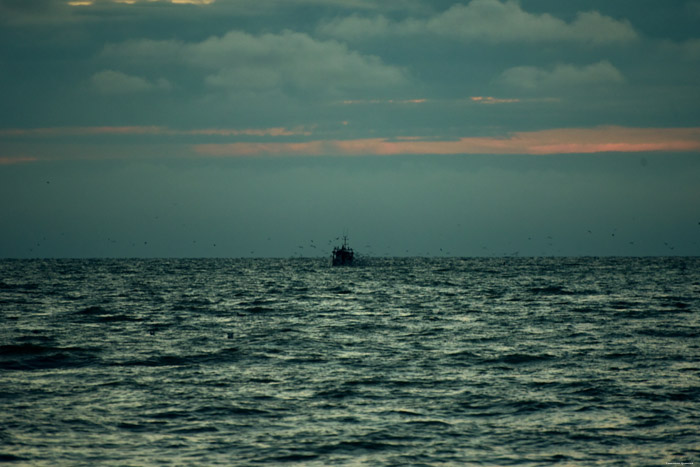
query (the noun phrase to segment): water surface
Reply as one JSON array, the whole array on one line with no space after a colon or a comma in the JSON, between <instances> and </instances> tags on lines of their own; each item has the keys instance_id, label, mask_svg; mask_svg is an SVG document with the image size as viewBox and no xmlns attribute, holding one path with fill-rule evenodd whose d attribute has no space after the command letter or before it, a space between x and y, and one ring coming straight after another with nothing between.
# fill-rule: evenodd
<instances>
[{"instance_id":1,"label":"water surface","mask_svg":"<svg viewBox=\"0 0 700 467\"><path fill-rule=\"evenodd\" d=\"M0 459L17 465L346 465L613 465L664 465L668 462L699 462L700 390L700 258L531 259L371 259L354 268L330 268L325 260L0 260Z\"/></svg>"}]
</instances>

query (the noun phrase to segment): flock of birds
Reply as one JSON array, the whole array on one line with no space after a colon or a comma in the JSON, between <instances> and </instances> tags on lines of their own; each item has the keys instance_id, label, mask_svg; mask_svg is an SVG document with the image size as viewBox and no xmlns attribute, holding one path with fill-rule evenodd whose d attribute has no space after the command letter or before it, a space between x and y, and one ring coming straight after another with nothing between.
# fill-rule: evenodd
<instances>
[{"instance_id":1,"label":"flock of birds","mask_svg":"<svg viewBox=\"0 0 700 467\"><path fill-rule=\"evenodd\" d=\"M382 256L386 257L397 256L440 257L452 257L452 252L441 247L432 251L420 251L407 248L400 253L387 247L382 248L378 253L371 244L365 244L363 249L364 256ZM303 244L299 244L290 256L298 258L309 257L323 257L329 255L334 246L338 246L342 241L342 237L336 237L322 244L312 239ZM533 244L539 242L539 247L546 246L539 256L548 256L561 254L560 246L550 234L545 237L539 238L527 236L527 244L521 245L527 248L527 256L531 256L534 249ZM517 257L521 255L521 250L497 250L486 245L481 245L482 256ZM42 246L46 244L48 237L44 236L28 249L29 255L39 254L44 250ZM203 252L208 248L217 248L217 243L199 242L194 238L190 245ZM619 241L618 246L624 242L631 248L638 247L638 242L631 240L621 240L614 229L610 234L609 238ZM131 251L141 246L139 253L143 253L143 248L147 248L153 244L144 239L142 243L135 241L129 241L125 243L131 247ZM672 255L677 248L667 241L663 241L663 249ZM112 246L122 243L115 239L107 236L106 243ZM248 254L252 257L256 255L256 250L249 250ZM589 236L595 236L594 232L589 229L585 232ZM272 241L272 237L267 237L268 242ZM60 237L65 237L65 233L61 233Z\"/></svg>"},{"instance_id":2,"label":"flock of birds","mask_svg":"<svg viewBox=\"0 0 700 467\"><path fill-rule=\"evenodd\" d=\"M342 241L341 237L337 237L328 241L322 249L313 238L306 244L300 244L290 256L295 257L316 257L329 255L333 247L338 245ZM558 255L562 253L552 236L548 235L543 239L534 239L531 235L527 239L527 255L532 254L535 241L544 242L546 247L539 256ZM438 250L421 252L404 248L402 256L425 256L429 257L440 256L451 256L452 252L439 247ZM520 250L499 252L488 246L482 244L481 249L485 256L494 256L515 257L520 256ZM28 247L29 256L40 255L47 251L43 247L47 241L47 237L43 236L41 240L37 240L32 246ZM376 253L371 244L365 244L364 249L368 256L398 256L397 251L384 247L381 255ZM198 251L206 251L202 248L217 248L217 243L202 242L198 243L194 238L190 244L197 247ZM664 249L672 255L676 248L673 244L663 241ZM120 243L117 239L107 237L106 241L109 245L114 246ZM131 247L131 251L140 246L140 242L134 241L127 242ZM637 247L637 242L633 240L626 240L630 248ZM143 240L142 244L143 248L149 248L149 240ZM610 238L617 240L615 228L610 234ZM256 250L249 250L249 256L255 256ZM588 228L587 235L593 236L594 232ZM267 237L267 242L272 241L271 237ZM153 220L158 220L159 216L155 216ZM461 224L457 224L457 228L461 229ZM65 237L65 233L61 233L60 237ZM46 184L51 184L47 179Z\"/></svg>"},{"instance_id":3,"label":"flock of birds","mask_svg":"<svg viewBox=\"0 0 700 467\"><path fill-rule=\"evenodd\" d=\"M308 243L298 245L296 249L290 256L294 257L316 257L330 255L332 248L342 242L341 236L331 239L322 247L312 238ZM552 236L548 235L544 238L536 239L531 236L527 237L527 255L531 254L533 250L532 245L538 241L547 245L540 255L545 256L562 253ZM451 251L441 248L431 251L420 251L408 249L404 249L401 255L406 256L425 256L429 257L440 256L452 256ZM494 256L515 257L520 256L520 250L498 252L490 246L482 245L481 250L485 256ZM377 254L371 244L364 244L365 256L399 256L398 252L385 246L381 254ZM47 237L43 236L41 240L37 240L28 250L29 255L41 254L46 249L42 248L47 243ZM201 252L204 247L217 248L217 243L202 242L198 244L197 239L193 239L191 245L197 247ZM663 241L664 249L672 255L676 248L673 244ZM117 239L107 237L106 241L109 245L114 246L120 243ZM131 246L132 251L140 245L138 241L130 241L126 243ZM637 246L637 241L627 239L626 243L632 248ZM616 234L617 228L610 233L610 238L618 240ZM149 248L149 240L143 240L142 244L143 248ZM586 231L588 236L593 236L594 232L590 228ZM249 255L254 257L256 250L250 250ZM457 228L461 230L461 224L457 224ZM65 233L60 233L60 237L65 237ZM267 242L271 241L272 237L267 237ZM160 218L155 216L154 221ZM45 182L49 184L50 180Z\"/></svg>"}]
</instances>

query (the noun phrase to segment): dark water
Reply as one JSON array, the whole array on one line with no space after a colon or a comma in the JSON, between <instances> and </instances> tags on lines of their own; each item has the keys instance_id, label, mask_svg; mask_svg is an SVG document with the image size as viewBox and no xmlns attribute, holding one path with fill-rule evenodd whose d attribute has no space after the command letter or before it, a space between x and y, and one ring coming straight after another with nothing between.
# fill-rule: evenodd
<instances>
[{"instance_id":1,"label":"dark water","mask_svg":"<svg viewBox=\"0 0 700 467\"><path fill-rule=\"evenodd\" d=\"M0 261L0 460L20 465L516 465L662 465L700 460L700 258L608 259L521 259L428 259L372 260L359 267L333 269L320 260L102 260Z\"/></svg>"}]
</instances>

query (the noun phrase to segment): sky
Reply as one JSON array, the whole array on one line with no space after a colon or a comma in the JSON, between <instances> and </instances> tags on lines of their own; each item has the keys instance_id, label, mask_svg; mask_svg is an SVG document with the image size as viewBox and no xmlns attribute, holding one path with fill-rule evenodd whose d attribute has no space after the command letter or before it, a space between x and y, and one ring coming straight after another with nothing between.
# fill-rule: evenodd
<instances>
[{"instance_id":1,"label":"sky","mask_svg":"<svg viewBox=\"0 0 700 467\"><path fill-rule=\"evenodd\" d=\"M344 233L358 253L369 256L595 256L700 255L700 0L462 0L0 0L0 258L181 257L326 257Z\"/></svg>"}]
</instances>

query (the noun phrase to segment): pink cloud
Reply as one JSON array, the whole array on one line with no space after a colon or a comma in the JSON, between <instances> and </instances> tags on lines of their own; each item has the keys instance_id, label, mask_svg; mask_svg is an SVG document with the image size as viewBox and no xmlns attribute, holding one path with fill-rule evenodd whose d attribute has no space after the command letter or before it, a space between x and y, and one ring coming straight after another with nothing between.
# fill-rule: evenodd
<instances>
[{"instance_id":1,"label":"pink cloud","mask_svg":"<svg viewBox=\"0 0 700 467\"><path fill-rule=\"evenodd\" d=\"M514 103L518 103L522 100L515 98L497 98L489 96L470 96L471 101L481 104L495 104Z\"/></svg>"},{"instance_id":2,"label":"pink cloud","mask_svg":"<svg viewBox=\"0 0 700 467\"><path fill-rule=\"evenodd\" d=\"M38 159L35 157L19 156L21 157L0 157L0 165L11 165L28 163L32 163L37 161Z\"/></svg>"},{"instance_id":3,"label":"pink cloud","mask_svg":"<svg viewBox=\"0 0 700 467\"><path fill-rule=\"evenodd\" d=\"M347 100L341 101L343 105L371 104L419 104L426 103L428 99L422 98L418 98L416 99L406 99L402 100L388 99L357 100Z\"/></svg>"},{"instance_id":4,"label":"pink cloud","mask_svg":"<svg viewBox=\"0 0 700 467\"><path fill-rule=\"evenodd\" d=\"M115 157L124 148L93 141L87 146L77 138L71 142L70 152L64 141L58 147L44 144L27 148L26 143L33 144L35 139L65 136L120 135L156 135L167 148L171 156L176 152L185 157L194 153L201 156L218 157L259 156L372 156L442 154L527 154L534 155L615 152L700 152L700 127L688 128L632 128L615 126L561 129L511 133L495 137L466 137L450 140L439 140L413 135L388 138L333 139L310 139L313 127L230 128L220 128L180 130L159 126L104 126L100 127L73 127L0 130L0 138L25 138L16 157L0 155L0 165L27 163L50 158L64 158L69 153L76 157L84 152L99 153L103 157ZM183 135L200 137L208 142L189 146L168 138ZM259 137L258 141L221 142L220 137L235 138L244 136L248 139ZM289 136L306 137L307 141L285 142ZM25 154L41 155L38 159ZM270 140L260 141L263 137Z\"/></svg>"},{"instance_id":5,"label":"pink cloud","mask_svg":"<svg viewBox=\"0 0 700 467\"><path fill-rule=\"evenodd\" d=\"M515 139L518 143L528 148L528 154L592 153L603 152L629 152L676 151L684 152L695 151L700 151L700 128L632 128L612 126L587 129L571 129L549 130L527 133L517 133Z\"/></svg>"},{"instance_id":6,"label":"pink cloud","mask_svg":"<svg viewBox=\"0 0 700 467\"><path fill-rule=\"evenodd\" d=\"M468 137L447 141L429 141L404 138L397 140L378 138L346 140L320 140L292 143L279 142L259 143L200 144L193 147L199 155L216 156L340 155L457 154L530 154L534 155L615 152L683 151L700 151L700 128L631 128L610 126L586 129L563 129L513 133L503 137Z\"/></svg>"},{"instance_id":7,"label":"pink cloud","mask_svg":"<svg viewBox=\"0 0 700 467\"><path fill-rule=\"evenodd\" d=\"M308 136L312 134L312 132L302 127L298 127L293 129L289 129L282 127L278 127L274 128L254 129L214 129L186 130L177 132L178 134L195 135L237 136L241 135L254 136L290 136L301 135Z\"/></svg>"}]
</instances>

